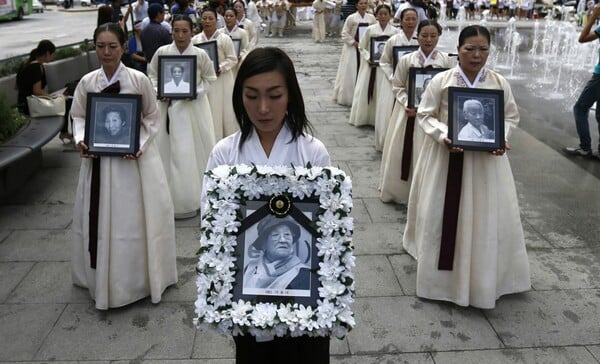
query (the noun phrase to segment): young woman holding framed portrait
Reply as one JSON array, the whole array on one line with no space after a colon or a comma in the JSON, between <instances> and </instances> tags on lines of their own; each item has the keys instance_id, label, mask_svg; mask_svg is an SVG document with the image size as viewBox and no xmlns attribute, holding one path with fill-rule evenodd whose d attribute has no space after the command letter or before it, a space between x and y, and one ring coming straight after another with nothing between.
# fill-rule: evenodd
<instances>
[{"instance_id":1,"label":"young woman holding framed portrait","mask_svg":"<svg viewBox=\"0 0 600 364\"><path fill-rule=\"evenodd\" d=\"M82 160L74 207L72 230L73 239L72 260L72 273L74 285L88 288L98 310L124 306L148 296L154 304L160 302L163 291L169 286L177 282L173 210L166 177L155 140L159 126L159 114L151 82L145 74L121 64L121 56L125 51L126 35L117 23L107 23L98 27L94 33L95 47L101 67L85 75L80 81L75 91L71 115L73 119L74 135ZM84 141L86 119L93 116L85 114L89 93L105 93L141 95L141 127L139 135L139 152L121 157L113 156L91 156Z\"/></svg>"},{"instance_id":2,"label":"young woman holding framed portrait","mask_svg":"<svg viewBox=\"0 0 600 364\"><path fill-rule=\"evenodd\" d=\"M436 75L425 91L417 112L417 121L425 136L416 166L409 196L407 220L402 246L417 260L417 297L454 302L458 305L489 309L494 308L496 300L502 295L526 291L531 288L529 267L515 186L508 158L503 148L490 151L472 151L450 146L452 142L448 134L449 87L459 87L471 90L482 89L503 90L504 127L506 140L519 121L518 109L509 84L502 76L485 67L490 49L490 33L485 27L474 25L463 28L459 36L458 45L459 65Z\"/></svg>"},{"instance_id":3,"label":"young woman holding framed portrait","mask_svg":"<svg viewBox=\"0 0 600 364\"><path fill-rule=\"evenodd\" d=\"M196 197L200 195L202 184L202 174L206 166L209 154L216 142L213 120L206 90L217 80L212 63L206 52L192 45L193 23L188 15L176 14L173 18L172 26L173 30L173 42L158 49L148 68L148 74L154 85L158 88L159 73L164 71L159 69L160 57L165 56L196 56L196 70L187 70L187 72L195 72L195 86L196 95L195 99L187 99L175 100L167 98L163 98L157 101L160 112L161 127L157 138L164 167L168 177L171 194L173 201L175 218L180 219L195 217L200 207L200 203Z\"/></svg>"},{"instance_id":4,"label":"young woman holding framed portrait","mask_svg":"<svg viewBox=\"0 0 600 364\"><path fill-rule=\"evenodd\" d=\"M394 110L390 118L383 145L383 152L380 173L380 199L385 202L407 203L412 177L412 168L416 162L422 141L423 135L418 129L415 137L414 128L416 108L409 106L408 94L409 88L409 68L416 67L450 68L452 63L447 54L436 49L437 44L442 31L441 27L437 22L430 20L425 20L419 23L417 34L419 49L415 52L405 55L400 58L392 77L392 88L395 101ZM408 123L412 124L407 128Z\"/></svg>"},{"instance_id":5,"label":"young woman holding framed portrait","mask_svg":"<svg viewBox=\"0 0 600 364\"><path fill-rule=\"evenodd\" d=\"M304 102L293 65L289 57L279 48L256 48L250 52L240 67L233 91L233 101L236 117L240 130L217 143L210 156L207 169L211 169L221 165L251 164L271 166L281 166L286 165L305 166L309 163L314 167L331 165L330 157L323 143L309 134L312 129L305 112ZM329 337L311 337L307 336L293 337L255 337L248 333L235 336L237 364L256 363L325 363L329 363ZM207 201L204 190L202 201Z\"/></svg>"}]
</instances>

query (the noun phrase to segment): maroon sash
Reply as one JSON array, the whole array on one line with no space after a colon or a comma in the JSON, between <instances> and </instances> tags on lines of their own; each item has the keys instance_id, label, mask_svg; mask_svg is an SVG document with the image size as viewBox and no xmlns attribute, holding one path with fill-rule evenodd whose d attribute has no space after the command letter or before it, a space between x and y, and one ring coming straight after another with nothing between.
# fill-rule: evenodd
<instances>
[{"instance_id":1,"label":"maroon sash","mask_svg":"<svg viewBox=\"0 0 600 364\"><path fill-rule=\"evenodd\" d=\"M403 144L402 160L401 165L401 180L408 181L409 176L412 157L413 145L414 126L415 122L415 117L408 117L405 132Z\"/></svg>"},{"instance_id":2,"label":"maroon sash","mask_svg":"<svg viewBox=\"0 0 600 364\"><path fill-rule=\"evenodd\" d=\"M96 269L97 255L98 231L98 224L100 188L100 157L92 159L92 172L90 186L90 199L89 222L89 227L88 234L89 238L88 249L90 256L90 266L92 269ZM120 93L120 82L118 81L104 88L100 93Z\"/></svg>"},{"instance_id":3,"label":"maroon sash","mask_svg":"<svg viewBox=\"0 0 600 364\"><path fill-rule=\"evenodd\" d=\"M438 265L438 270L453 270L453 266L459 210L461 191L464 153L449 153L449 159L446 189L444 204L440 250Z\"/></svg>"}]
</instances>

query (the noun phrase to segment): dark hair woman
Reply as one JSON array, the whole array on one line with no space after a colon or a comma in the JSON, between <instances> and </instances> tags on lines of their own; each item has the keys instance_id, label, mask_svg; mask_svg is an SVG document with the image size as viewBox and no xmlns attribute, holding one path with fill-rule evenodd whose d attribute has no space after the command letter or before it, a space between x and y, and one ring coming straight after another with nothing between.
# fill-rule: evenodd
<instances>
[{"instance_id":1,"label":"dark hair woman","mask_svg":"<svg viewBox=\"0 0 600 364\"><path fill-rule=\"evenodd\" d=\"M120 61L125 48L126 35L117 23L106 23L97 28L94 33L95 48L101 67L83 76L75 91L71 113L74 125L74 135L82 160L74 207L72 230L73 239L72 266L74 284L88 288L96 308L102 310L124 306L148 296L154 304L160 302L163 291L169 286L177 282L173 209L166 177L155 140L159 125L159 114L156 104L156 97L151 81L141 72L124 66ZM88 146L84 143L86 116L86 108L89 93L141 94L139 109L140 117L139 150L135 155L117 156L96 156L88 154ZM89 115L98 122L103 123L96 115ZM90 143L94 143L94 138L90 135Z\"/></svg>"},{"instance_id":2,"label":"dark hair woman","mask_svg":"<svg viewBox=\"0 0 600 364\"><path fill-rule=\"evenodd\" d=\"M305 166L309 163L314 166L331 166L330 157L322 142L306 133L310 130L310 124L306 117L303 100L292 62L284 52L277 48L257 48L250 52L240 67L234 88L233 101L237 120L241 130L217 143L210 156L207 170L223 164L283 165ZM261 337L259 343L253 335L234 336L236 347L236 364L252 363L329 363L329 337ZM207 198L203 191L203 201L207 202Z\"/></svg>"},{"instance_id":3,"label":"dark hair woman","mask_svg":"<svg viewBox=\"0 0 600 364\"><path fill-rule=\"evenodd\" d=\"M20 68L16 77L16 83L18 91L18 106L20 111L28 116L29 113L26 98L31 95L42 96L49 94L45 89L47 82L43 64L52 61L56 49L55 45L49 40L43 40L38 43L37 47L30 52L29 58Z\"/></svg>"},{"instance_id":4,"label":"dark hair woman","mask_svg":"<svg viewBox=\"0 0 600 364\"><path fill-rule=\"evenodd\" d=\"M463 29L459 36L458 50L459 65L434 76L424 93L417 112L417 121L425 136L414 174L408 205L407 222L402 245L417 260L417 295L424 298L454 302L458 305L490 309L495 307L496 300L502 295L526 291L531 288L529 267L515 186L509 161L503 148L489 152L465 150L451 146L453 136L448 135L448 102L448 88L455 87L503 90L503 103L495 106L504 110L504 133L501 137L507 139L519 120L519 112L509 84L501 75L485 67L490 51L490 32L482 26L474 25ZM457 108L462 108L461 100L456 100Z\"/></svg>"}]
</instances>

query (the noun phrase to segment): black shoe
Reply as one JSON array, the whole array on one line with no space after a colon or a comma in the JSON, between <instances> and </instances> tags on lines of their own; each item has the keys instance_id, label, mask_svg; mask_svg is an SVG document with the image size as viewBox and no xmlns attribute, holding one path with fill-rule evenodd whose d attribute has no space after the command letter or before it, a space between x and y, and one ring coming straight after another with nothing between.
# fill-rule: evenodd
<instances>
[{"instance_id":1,"label":"black shoe","mask_svg":"<svg viewBox=\"0 0 600 364\"><path fill-rule=\"evenodd\" d=\"M591 157L593 157L593 154L591 150L585 150L580 147L566 147L562 149L566 154L574 156Z\"/></svg>"}]
</instances>

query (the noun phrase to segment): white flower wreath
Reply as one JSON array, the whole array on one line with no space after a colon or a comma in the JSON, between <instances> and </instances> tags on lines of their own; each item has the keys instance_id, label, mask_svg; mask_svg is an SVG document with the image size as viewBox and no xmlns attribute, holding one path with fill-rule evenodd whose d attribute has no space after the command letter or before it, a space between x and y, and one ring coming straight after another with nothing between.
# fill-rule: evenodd
<instances>
[{"instance_id":1,"label":"white flower wreath","mask_svg":"<svg viewBox=\"0 0 600 364\"><path fill-rule=\"evenodd\" d=\"M352 271L355 265L352 242L353 220L349 215L352 208L351 180L342 170L332 167L312 167L240 165L231 166L223 165L207 171L205 181L206 199L202 208L201 232L197 284L198 298L195 303L196 318L193 323L198 327L215 327L223 333L246 334L257 336L333 336L342 338L356 325L351 307L354 291L354 277ZM242 206L245 201L283 194L298 199L317 199L319 203L315 229L319 234L316 244L319 260L317 273L319 282L317 306L313 307L295 303L252 303L241 299L236 302L232 301L236 266L235 250Z\"/></svg>"}]
</instances>

